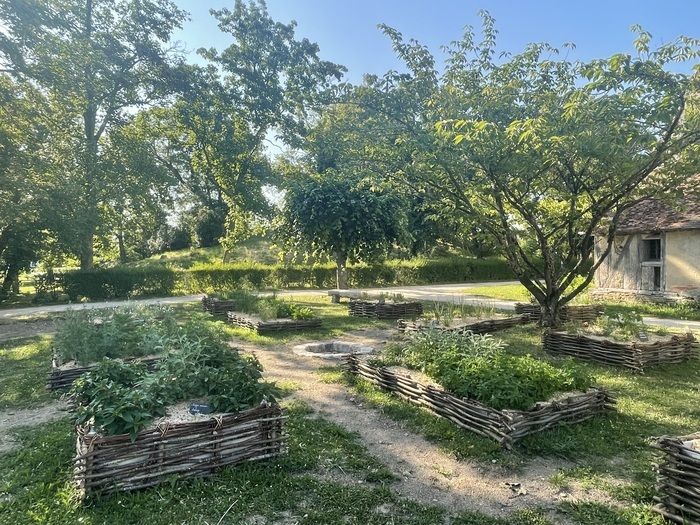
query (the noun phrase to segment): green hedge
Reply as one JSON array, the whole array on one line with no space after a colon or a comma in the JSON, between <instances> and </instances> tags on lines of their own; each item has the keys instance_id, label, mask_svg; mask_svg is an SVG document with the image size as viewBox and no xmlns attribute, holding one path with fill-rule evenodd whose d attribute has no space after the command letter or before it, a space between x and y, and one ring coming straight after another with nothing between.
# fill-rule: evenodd
<instances>
[{"instance_id":1,"label":"green hedge","mask_svg":"<svg viewBox=\"0 0 700 525\"><path fill-rule=\"evenodd\" d=\"M421 259L394 260L375 265L352 265L348 267L348 281L350 287L368 287L468 282L514 279L513 274L505 261L499 258L489 258L485 259L465 258ZM331 264L309 266L287 266L246 263L201 265L183 272L181 285L183 290L192 293L231 289L240 286L244 281L258 288L334 288L336 284L336 273L335 266Z\"/></svg>"},{"instance_id":2,"label":"green hedge","mask_svg":"<svg viewBox=\"0 0 700 525\"><path fill-rule=\"evenodd\" d=\"M64 291L73 302L80 297L91 299L104 299L127 298L139 296L169 296L175 293L179 275L174 270L167 268L131 268L119 267L117 268L67 272L62 277L62 283Z\"/></svg>"},{"instance_id":3,"label":"green hedge","mask_svg":"<svg viewBox=\"0 0 700 525\"><path fill-rule=\"evenodd\" d=\"M101 269L97 270L69 272L63 275L63 289L73 301L82 296L91 299L106 299L141 296L164 296L179 293L200 293L234 289L247 282L257 288L334 288L336 284L335 265L295 266L270 265L242 262L243 263L198 265L186 270L154 267ZM456 258L428 259L419 258L408 260L393 260L374 265L352 265L348 267L349 287L368 287L487 281L512 279L513 275L506 262L499 258Z\"/></svg>"}]
</instances>

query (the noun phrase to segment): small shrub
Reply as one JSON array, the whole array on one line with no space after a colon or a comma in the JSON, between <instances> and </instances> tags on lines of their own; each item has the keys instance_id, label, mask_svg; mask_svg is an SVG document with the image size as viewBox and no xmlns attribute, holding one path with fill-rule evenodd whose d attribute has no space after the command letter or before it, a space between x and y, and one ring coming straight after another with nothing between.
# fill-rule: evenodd
<instances>
[{"instance_id":1,"label":"small shrub","mask_svg":"<svg viewBox=\"0 0 700 525\"><path fill-rule=\"evenodd\" d=\"M216 412L237 412L257 405L264 399L273 400L277 392L273 385L261 381L261 367L253 356L240 354L229 349L225 335L216 329L210 329L199 320L194 320L179 330L168 334L164 345L171 350L162 360L155 371L149 373L144 365L137 362L125 363L120 360L105 359L92 371L85 374L74 383L71 393L76 402L76 423L82 425L89 423L99 430L109 434L130 433L133 437L156 417L165 415L167 406L183 401L205 399Z\"/></svg>"},{"instance_id":2,"label":"small shrub","mask_svg":"<svg viewBox=\"0 0 700 525\"><path fill-rule=\"evenodd\" d=\"M154 306L133 308L125 307L108 311L88 310L67 312L61 321L56 324L57 331L53 344L54 353L63 362L74 360L80 364L94 363L105 357L116 358L139 357L164 351L164 338L178 330L174 314L169 308Z\"/></svg>"},{"instance_id":3,"label":"small shrub","mask_svg":"<svg viewBox=\"0 0 700 525\"><path fill-rule=\"evenodd\" d=\"M475 399L495 409L529 409L535 402L547 400L556 394L574 390L585 390L592 385L592 378L570 360L557 367L528 355L518 356L508 354L502 341L489 335L462 334L435 330L427 330L413 335L407 344L391 346L384 351L383 358L388 364L400 364L421 371L436 381L453 394L467 398Z\"/></svg>"}]
</instances>

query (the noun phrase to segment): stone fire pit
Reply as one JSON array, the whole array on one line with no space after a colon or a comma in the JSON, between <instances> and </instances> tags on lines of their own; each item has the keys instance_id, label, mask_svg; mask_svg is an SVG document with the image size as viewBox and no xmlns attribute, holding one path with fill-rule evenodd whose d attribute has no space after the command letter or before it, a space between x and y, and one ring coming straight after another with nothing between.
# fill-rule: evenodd
<instances>
[{"instance_id":1,"label":"stone fire pit","mask_svg":"<svg viewBox=\"0 0 700 525\"><path fill-rule=\"evenodd\" d=\"M359 343L343 341L322 341L320 342L314 342L298 345L292 349L295 354L307 357L317 357L327 359L340 359L348 356L352 354L368 354L374 352L374 348L370 346Z\"/></svg>"}]
</instances>

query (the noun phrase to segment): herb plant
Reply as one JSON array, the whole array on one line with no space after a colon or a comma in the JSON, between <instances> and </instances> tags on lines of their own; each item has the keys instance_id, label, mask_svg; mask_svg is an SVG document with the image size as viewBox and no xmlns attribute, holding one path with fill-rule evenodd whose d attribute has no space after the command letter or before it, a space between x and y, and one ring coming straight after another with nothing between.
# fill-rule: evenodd
<instances>
[{"instance_id":1,"label":"herb plant","mask_svg":"<svg viewBox=\"0 0 700 525\"><path fill-rule=\"evenodd\" d=\"M413 335L406 344L396 344L385 349L382 358L386 364L398 364L421 371L436 381L453 394L467 398L475 399L495 409L527 409L537 402L546 400L558 393L589 388L593 382L592 378L569 359L557 367L528 355L519 356L506 353L504 342L489 335L464 334L434 330L427 330Z\"/></svg>"},{"instance_id":2,"label":"herb plant","mask_svg":"<svg viewBox=\"0 0 700 525\"><path fill-rule=\"evenodd\" d=\"M216 412L236 412L257 405L264 399L274 399L275 386L261 381L261 367L255 358L231 350L223 333L196 320L185 324L179 332L169 334L165 346L173 349L163 358L155 371L149 372L143 363L106 359L100 362L95 369L85 374L75 382L71 394L76 403L76 423L82 425L89 423L99 430L109 434L129 433L133 437L156 417L165 415L167 406L192 399L206 399Z\"/></svg>"}]
</instances>

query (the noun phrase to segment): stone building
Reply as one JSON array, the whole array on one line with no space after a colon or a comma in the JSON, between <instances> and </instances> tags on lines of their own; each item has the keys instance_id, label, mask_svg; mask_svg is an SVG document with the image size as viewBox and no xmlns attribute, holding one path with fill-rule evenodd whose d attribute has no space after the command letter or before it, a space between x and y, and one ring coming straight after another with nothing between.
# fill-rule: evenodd
<instances>
[{"instance_id":1,"label":"stone building","mask_svg":"<svg viewBox=\"0 0 700 525\"><path fill-rule=\"evenodd\" d=\"M595 295L613 295L623 298L634 298L658 301L700 300L700 199L687 197L677 207L652 199L644 201L626 211L621 218L611 252L598 269L595 276L596 287ZM596 256L605 248L605 238L599 236L595 243Z\"/></svg>"}]
</instances>

